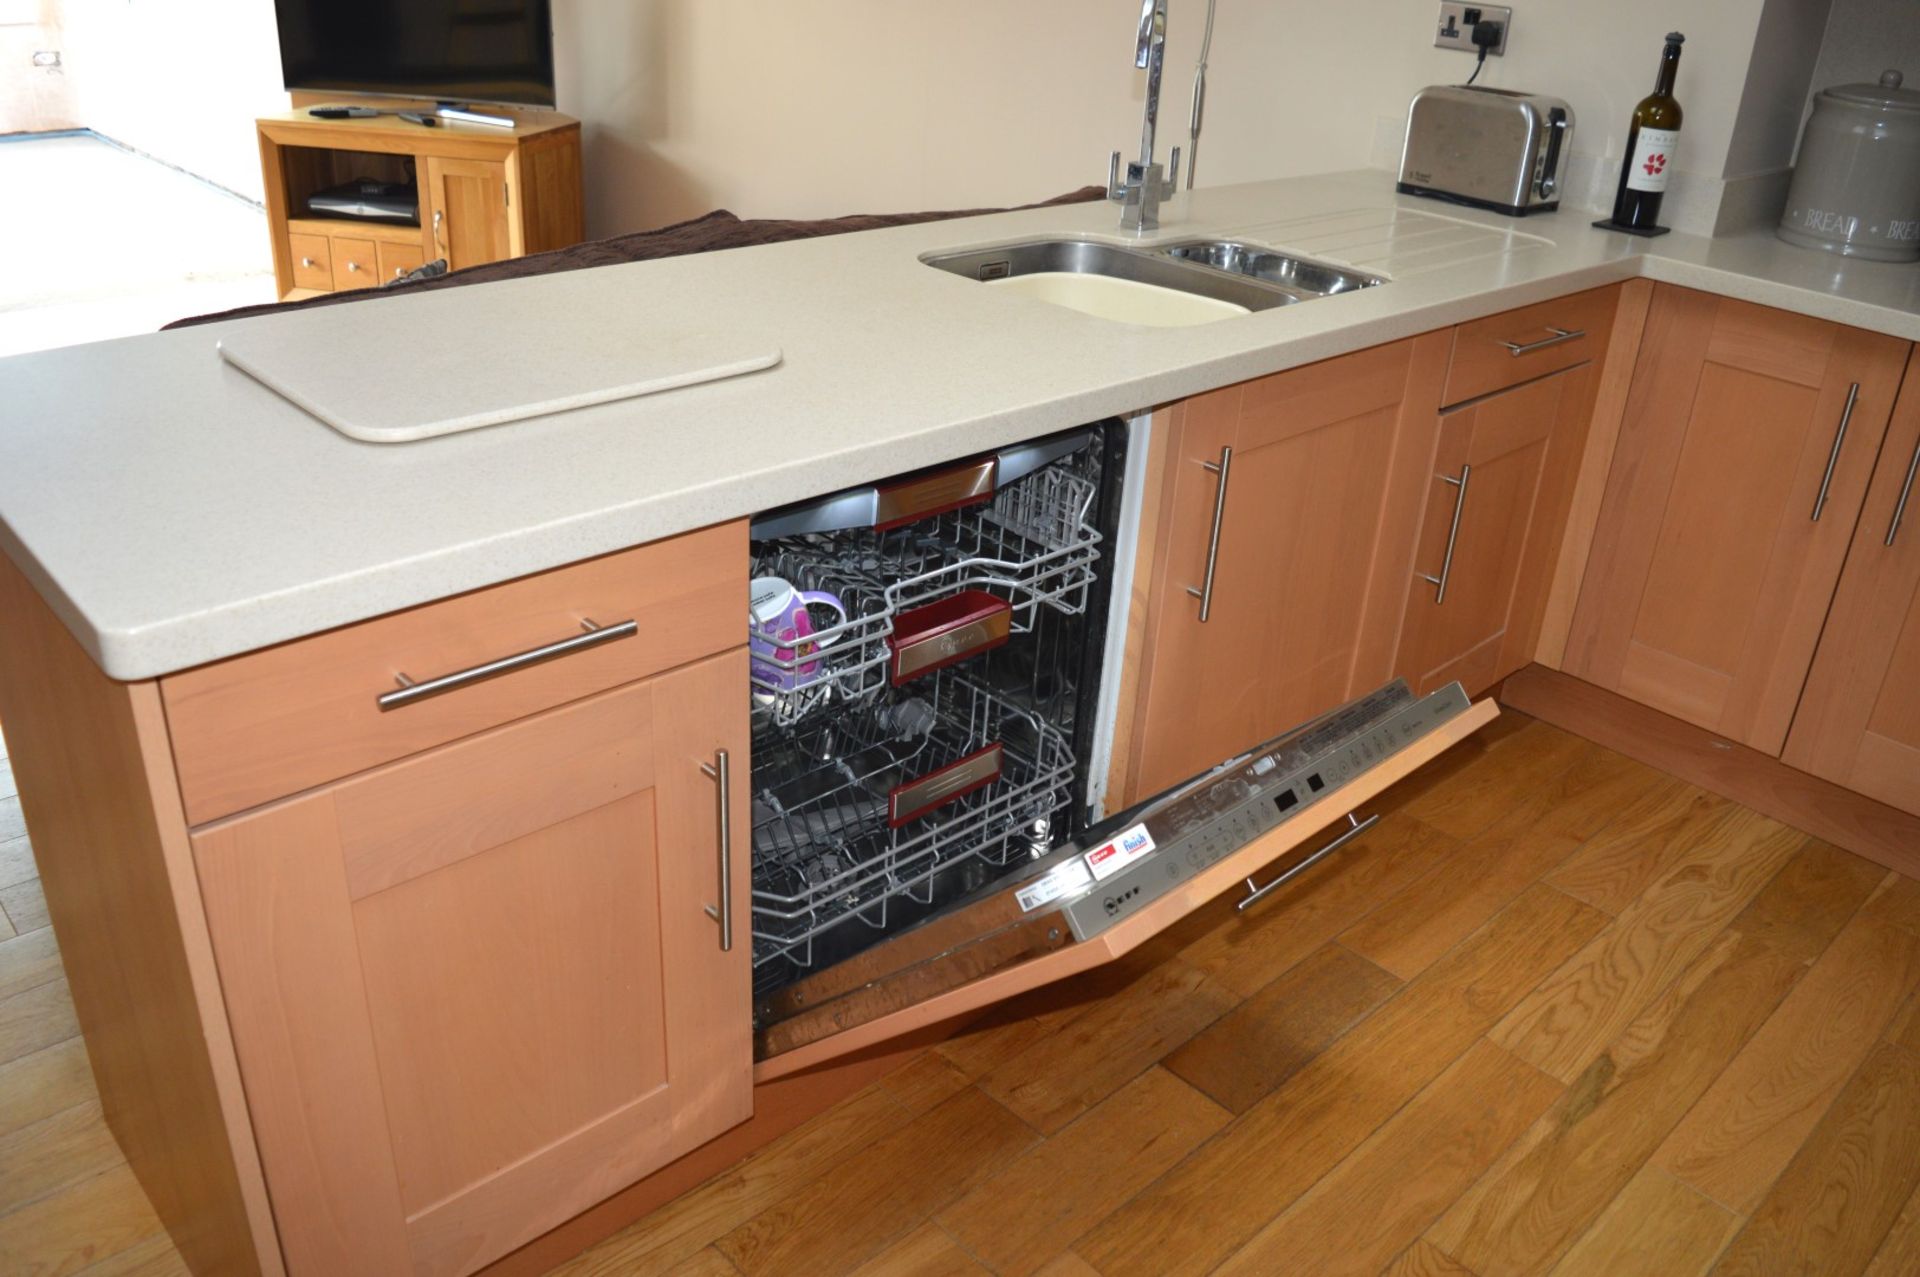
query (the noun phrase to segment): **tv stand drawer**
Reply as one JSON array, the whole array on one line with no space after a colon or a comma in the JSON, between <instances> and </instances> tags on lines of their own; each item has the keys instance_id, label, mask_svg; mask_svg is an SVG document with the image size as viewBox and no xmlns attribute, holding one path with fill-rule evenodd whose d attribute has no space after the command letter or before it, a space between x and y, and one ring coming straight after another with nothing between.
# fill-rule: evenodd
<instances>
[{"instance_id":1,"label":"tv stand drawer","mask_svg":"<svg viewBox=\"0 0 1920 1277\"><path fill-rule=\"evenodd\" d=\"M377 247L378 273L378 282L383 284L402 277L424 265L425 253L418 244L411 245L382 241Z\"/></svg>"},{"instance_id":2,"label":"tv stand drawer","mask_svg":"<svg viewBox=\"0 0 1920 1277\"><path fill-rule=\"evenodd\" d=\"M333 265L332 286L335 291L345 291L373 286L379 279L376 241L370 239L336 236L331 240Z\"/></svg>"},{"instance_id":3,"label":"tv stand drawer","mask_svg":"<svg viewBox=\"0 0 1920 1277\"><path fill-rule=\"evenodd\" d=\"M326 235L290 233L288 238L295 287L331 291L333 287L331 243Z\"/></svg>"}]
</instances>

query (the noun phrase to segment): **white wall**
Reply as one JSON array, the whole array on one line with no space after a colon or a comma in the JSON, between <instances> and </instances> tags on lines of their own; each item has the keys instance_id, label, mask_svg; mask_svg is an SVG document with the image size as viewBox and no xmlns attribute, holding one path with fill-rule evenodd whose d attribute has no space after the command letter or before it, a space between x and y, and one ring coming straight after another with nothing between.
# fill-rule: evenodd
<instances>
[{"instance_id":1,"label":"white wall","mask_svg":"<svg viewBox=\"0 0 1920 1277\"><path fill-rule=\"evenodd\" d=\"M63 66L35 67L33 58L38 52L62 53L64 46L61 18L61 0L0 0L0 134L64 129L78 126L71 84Z\"/></svg>"},{"instance_id":2,"label":"white wall","mask_svg":"<svg viewBox=\"0 0 1920 1277\"><path fill-rule=\"evenodd\" d=\"M1108 151L1137 152L1144 78L1131 64L1137 4L1126 0L823 0L801 5L749 0L556 0L556 35L561 108L584 119L590 233L601 234L668 222L723 205L744 216L804 216L1029 202L1104 179ZM1368 88L1335 58L1307 56L1301 51L1359 38L1344 6L1222 0L1202 178L1214 183L1364 164L1372 127L1368 112L1345 108ZM1197 0L1173 0L1161 150L1185 131L1189 87L1205 9Z\"/></svg>"},{"instance_id":3,"label":"white wall","mask_svg":"<svg viewBox=\"0 0 1920 1277\"><path fill-rule=\"evenodd\" d=\"M1143 76L1131 67L1134 0L814 0L806 5L753 0L555 0L560 107L584 119L589 233L604 234L665 223L723 205L744 216L804 216L1027 201L1103 179L1107 151L1136 148ZM1200 181L1206 184L1396 163L1407 104L1420 86L1464 79L1472 58L1430 47L1434 0L1219 0ZM1756 0L1520 0L1509 56L1491 61L1480 82L1557 94L1575 106L1577 167L1598 198L1609 200L1629 110L1650 89L1664 33L1677 26L1689 36L1678 89L1688 117L1672 206L1686 229L1710 229L1762 7ZM1186 129L1187 97L1204 14L1202 0L1172 0L1169 70L1163 96L1162 149Z\"/></svg>"},{"instance_id":4,"label":"white wall","mask_svg":"<svg viewBox=\"0 0 1920 1277\"><path fill-rule=\"evenodd\" d=\"M76 94L80 124L258 201L263 195L253 118L287 108L288 98L282 89L272 0L68 0L65 6L66 70Z\"/></svg>"},{"instance_id":5,"label":"white wall","mask_svg":"<svg viewBox=\"0 0 1920 1277\"><path fill-rule=\"evenodd\" d=\"M1631 109L1652 89L1666 32L1678 29L1686 35L1676 91L1684 112L1683 138L1661 220L1680 230L1711 233L1762 7L1757 0L1521 0L1515 5L1512 45L1504 59L1489 59L1479 84L1547 93L1568 100L1575 114L1574 156L1563 188L1568 202L1602 209L1611 205ZM1437 49L1417 30L1393 41L1394 75L1399 86L1463 80L1472 64L1465 55ZM1383 137L1372 158L1380 166L1395 166L1405 104L1386 94L1379 101ZM1398 0L1393 28L1403 28L1408 14L1423 14L1433 7L1418 0Z\"/></svg>"}]
</instances>

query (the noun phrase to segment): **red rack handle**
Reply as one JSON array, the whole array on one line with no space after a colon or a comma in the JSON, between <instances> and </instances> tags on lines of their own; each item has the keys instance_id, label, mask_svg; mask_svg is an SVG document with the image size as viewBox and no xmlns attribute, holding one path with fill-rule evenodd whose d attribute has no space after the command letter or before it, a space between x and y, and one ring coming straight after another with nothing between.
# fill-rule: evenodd
<instances>
[{"instance_id":1,"label":"red rack handle","mask_svg":"<svg viewBox=\"0 0 1920 1277\"><path fill-rule=\"evenodd\" d=\"M897 615L886 641L891 653L891 681L895 686L1007 643L1011 633L1012 604L988 591L975 589L962 592Z\"/></svg>"},{"instance_id":2,"label":"red rack handle","mask_svg":"<svg viewBox=\"0 0 1920 1277\"><path fill-rule=\"evenodd\" d=\"M898 828L997 780L1001 776L1003 748L998 741L919 778L895 787L889 792L889 826Z\"/></svg>"},{"instance_id":3,"label":"red rack handle","mask_svg":"<svg viewBox=\"0 0 1920 1277\"><path fill-rule=\"evenodd\" d=\"M878 487L875 526L878 531L887 531L919 520L987 501L993 496L997 485L998 457L986 457L933 473L917 475Z\"/></svg>"}]
</instances>

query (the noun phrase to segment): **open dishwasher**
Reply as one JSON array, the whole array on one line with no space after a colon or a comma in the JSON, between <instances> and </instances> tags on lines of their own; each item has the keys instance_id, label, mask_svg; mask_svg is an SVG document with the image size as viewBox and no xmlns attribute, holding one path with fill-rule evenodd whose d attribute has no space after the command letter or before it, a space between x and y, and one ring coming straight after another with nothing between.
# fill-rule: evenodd
<instances>
[{"instance_id":1,"label":"open dishwasher","mask_svg":"<svg viewBox=\"0 0 1920 1277\"><path fill-rule=\"evenodd\" d=\"M1395 683L1121 814L1103 820L1088 797L1127 445L1126 424L1111 420L945 467L771 511L752 522L752 929L756 1046L764 1076L791 1071L1115 957L1229 885L1240 865L1274 859L1366 797L1492 717L1492 705L1470 706L1456 686L1419 699Z\"/></svg>"}]
</instances>

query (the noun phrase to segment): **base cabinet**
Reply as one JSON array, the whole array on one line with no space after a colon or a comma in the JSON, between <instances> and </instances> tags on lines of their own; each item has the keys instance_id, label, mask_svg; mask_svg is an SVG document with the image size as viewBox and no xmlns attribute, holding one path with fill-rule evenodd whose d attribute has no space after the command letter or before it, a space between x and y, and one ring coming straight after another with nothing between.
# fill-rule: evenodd
<instances>
[{"instance_id":1,"label":"base cabinet","mask_svg":"<svg viewBox=\"0 0 1920 1277\"><path fill-rule=\"evenodd\" d=\"M1802 691L1885 429L1909 346L1901 340L1663 284L1652 303L1567 650L1564 672L1778 757Z\"/></svg>"},{"instance_id":2,"label":"base cabinet","mask_svg":"<svg viewBox=\"0 0 1920 1277\"><path fill-rule=\"evenodd\" d=\"M1785 762L1906 811L1920 816L1920 501L1913 493L1920 484L1920 356L1910 359L1902 391L1889 426L1783 756Z\"/></svg>"},{"instance_id":3,"label":"base cabinet","mask_svg":"<svg viewBox=\"0 0 1920 1277\"><path fill-rule=\"evenodd\" d=\"M1155 555L1142 688L1132 737L1136 753L1129 794L1152 794L1386 680L1404 599L1404 573L1450 334L1442 333L1356 353L1185 400L1172 414L1164 513Z\"/></svg>"},{"instance_id":4,"label":"base cabinet","mask_svg":"<svg viewBox=\"0 0 1920 1277\"><path fill-rule=\"evenodd\" d=\"M726 907L721 875L728 870L735 921L747 917L748 855L723 853L716 751L746 764L745 653L739 649L470 738L196 831L192 847L248 1103L287 1264L293 1274L472 1272L747 1118L751 1113L750 948L743 930L726 950L713 912ZM748 828L744 785L732 786L732 828Z\"/></svg>"},{"instance_id":5,"label":"base cabinet","mask_svg":"<svg viewBox=\"0 0 1920 1277\"><path fill-rule=\"evenodd\" d=\"M1533 655L1594 399L1595 364L1583 364L1488 396L1442 416L1397 668L1418 694L1457 680L1473 694L1529 663Z\"/></svg>"}]
</instances>

